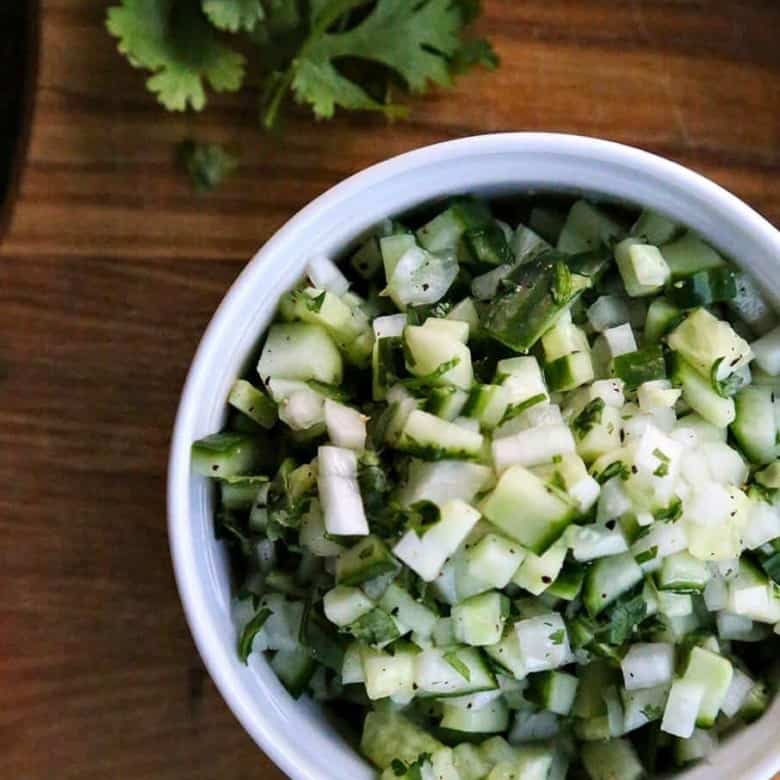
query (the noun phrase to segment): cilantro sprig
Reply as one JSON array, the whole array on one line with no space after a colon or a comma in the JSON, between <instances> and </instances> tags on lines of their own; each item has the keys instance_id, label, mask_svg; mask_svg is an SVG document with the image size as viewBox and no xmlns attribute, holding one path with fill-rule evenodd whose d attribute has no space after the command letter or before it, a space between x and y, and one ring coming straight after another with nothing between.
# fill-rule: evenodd
<instances>
[{"instance_id":1,"label":"cilantro sprig","mask_svg":"<svg viewBox=\"0 0 780 780\"><path fill-rule=\"evenodd\" d=\"M450 87L457 75L475 66L495 68L499 62L489 42L468 36L466 28L481 11L476 0L121 0L108 10L107 27L130 64L151 74L145 84L168 111L202 110L207 105L207 92L237 92L245 85L248 61L258 68L265 83L261 105L261 124L268 129L277 127L284 105L291 94L298 103L308 105L317 119L331 118L337 109L379 112L391 119L407 116L410 107L396 98L399 92L422 94L434 87ZM254 49L259 56L244 56Z\"/></svg>"}]
</instances>

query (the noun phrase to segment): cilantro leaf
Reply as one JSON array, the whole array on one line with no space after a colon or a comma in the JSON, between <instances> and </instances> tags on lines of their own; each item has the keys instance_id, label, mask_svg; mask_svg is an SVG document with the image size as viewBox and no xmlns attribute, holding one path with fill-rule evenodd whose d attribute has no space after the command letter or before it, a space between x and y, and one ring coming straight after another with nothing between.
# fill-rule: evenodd
<instances>
[{"instance_id":1,"label":"cilantro leaf","mask_svg":"<svg viewBox=\"0 0 780 780\"><path fill-rule=\"evenodd\" d=\"M611 463L598 474L594 476L598 483L602 485L614 477L619 477L623 480L628 480L630 473L627 465L621 461L618 460Z\"/></svg>"},{"instance_id":2,"label":"cilantro leaf","mask_svg":"<svg viewBox=\"0 0 780 780\"><path fill-rule=\"evenodd\" d=\"M298 102L310 104L317 118L331 118L337 107L380 112L391 118L407 115L406 107L372 96L365 87L339 71L337 64L345 58L383 66L397 76L411 92L424 92L432 84L448 87L451 83L451 63L462 46L460 35L467 18L461 5L447 0L426 0L413 4L406 0L377 0L369 15L347 30L332 26L353 9L364 4L364 0L319 0L312 5L310 34L282 78L278 78L263 121L268 128L274 125L281 101L288 89L292 90Z\"/></svg>"},{"instance_id":3,"label":"cilantro leaf","mask_svg":"<svg viewBox=\"0 0 780 780\"><path fill-rule=\"evenodd\" d=\"M489 42L483 39L471 39L465 41L455 53L450 61L450 69L452 73L458 75L478 66L494 71L500 65L500 60Z\"/></svg>"},{"instance_id":4,"label":"cilantro leaf","mask_svg":"<svg viewBox=\"0 0 780 780\"><path fill-rule=\"evenodd\" d=\"M546 393L541 393L532 396L521 402L514 403L509 405L500 422L502 424L518 416L533 406L543 402L547 399Z\"/></svg>"},{"instance_id":5,"label":"cilantro leaf","mask_svg":"<svg viewBox=\"0 0 780 780\"><path fill-rule=\"evenodd\" d=\"M656 558L658 551L658 546L653 546L648 549L636 555L635 560L640 565Z\"/></svg>"},{"instance_id":6,"label":"cilantro leaf","mask_svg":"<svg viewBox=\"0 0 780 780\"><path fill-rule=\"evenodd\" d=\"M578 438L582 439L597 425L601 423L603 411L606 405L602 398L598 397L590 401L574 419L571 426Z\"/></svg>"},{"instance_id":7,"label":"cilantro leaf","mask_svg":"<svg viewBox=\"0 0 780 780\"><path fill-rule=\"evenodd\" d=\"M211 26L200 8L188 0L121 0L121 4L108 9L107 26L110 33L119 39L118 47L134 67L153 71L146 85L169 111L183 111L190 107L200 111L206 104L204 81L216 91L236 91L241 87L244 77L245 57L220 42L216 30Z\"/></svg>"},{"instance_id":8,"label":"cilantro leaf","mask_svg":"<svg viewBox=\"0 0 780 780\"><path fill-rule=\"evenodd\" d=\"M560 645L563 643L565 636L565 632L562 628L549 635L549 639L552 644L556 645Z\"/></svg>"},{"instance_id":9,"label":"cilantro leaf","mask_svg":"<svg viewBox=\"0 0 780 780\"><path fill-rule=\"evenodd\" d=\"M680 518L682 514L682 503L678 497L675 497L666 508L656 510L653 514L654 519L661 522L673 522Z\"/></svg>"},{"instance_id":10,"label":"cilantro leaf","mask_svg":"<svg viewBox=\"0 0 780 780\"><path fill-rule=\"evenodd\" d=\"M203 0L202 6L205 14L213 25L219 29L235 33L241 30L252 31L257 23L265 19L265 12L261 0Z\"/></svg>"},{"instance_id":11,"label":"cilantro leaf","mask_svg":"<svg viewBox=\"0 0 780 780\"><path fill-rule=\"evenodd\" d=\"M238 649L239 658L246 664L252 649L252 645L255 637L263 627L268 618L273 614L271 610L267 608L263 608L246 624L239 638Z\"/></svg>"},{"instance_id":12,"label":"cilantro leaf","mask_svg":"<svg viewBox=\"0 0 780 780\"><path fill-rule=\"evenodd\" d=\"M599 631L599 636L607 643L613 645L621 645L630 637L635 626L645 618L647 606L645 601L641 594L624 601L618 602L610 612L609 617L610 622Z\"/></svg>"},{"instance_id":13,"label":"cilantro leaf","mask_svg":"<svg viewBox=\"0 0 780 780\"><path fill-rule=\"evenodd\" d=\"M177 155L179 162L190 178L194 189L198 192L204 193L213 190L221 183L223 179L235 170L238 165L238 158L219 144L200 144L190 140L185 140L178 146Z\"/></svg>"}]
</instances>

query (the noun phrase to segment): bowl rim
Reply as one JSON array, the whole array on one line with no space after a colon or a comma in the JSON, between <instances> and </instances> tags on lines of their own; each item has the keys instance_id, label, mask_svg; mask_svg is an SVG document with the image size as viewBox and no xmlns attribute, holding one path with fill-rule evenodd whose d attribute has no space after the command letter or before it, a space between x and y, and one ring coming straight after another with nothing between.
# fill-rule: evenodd
<instances>
[{"instance_id":1,"label":"bowl rim","mask_svg":"<svg viewBox=\"0 0 780 780\"><path fill-rule=\"evenodd\" d=\"M335 208L341 202L415 168L483 155L525 152L554 153L578 157L596 158L600 162L648 173L691 196L718 201L733 214L732 222L745 232L756 236L772 255L780 258L780 232L749 206L719 185L686 167L646 151L612 141L571 134L514 132L474 136L421 147L370 166L330 188L294 215L253 256L228 290L204 332L187 375L176 415L170 449L167 496L169 542L177 586L191 634L202 660L228 706L251 737L281 770L296 780L311 778L311 763L301 758L295 734L289 734L281 743L270 734L267 717L258 718L252 710L252 701L230 663L225 644L215 633L215 627L203 603L201 574L194 565L192 551L195 540L190 527L190 483L189 450L193 440L194 410L198 403L197 386L203 385L209 372L207 359L228 336L225 327L230 313L247 283L257 273L258 265L317 216ZM780 768L780 750L770 750L763 755L755 755L751 773L756 778L768 777ZM694 780L694 774L685 773L685 777Z\"/></svg>"}]
</instances>

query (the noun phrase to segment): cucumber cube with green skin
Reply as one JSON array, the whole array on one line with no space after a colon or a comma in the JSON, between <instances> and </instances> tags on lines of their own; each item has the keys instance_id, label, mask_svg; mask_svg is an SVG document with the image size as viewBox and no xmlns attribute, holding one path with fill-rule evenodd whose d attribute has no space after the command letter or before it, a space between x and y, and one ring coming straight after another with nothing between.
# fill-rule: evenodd
<instances>
[{"instance_id":1,"label":"cucumber cube with green skin","mask_svg":"<svg viewBox=\"0 0 780 780\"><path fill-rule=\"evenodd\" d=\"M678 353L693 367L706 378L723 382L741 368L749 363L753 356L749 343L736 333L729 323L719 319L702 307L694 311L670 333L667 340L671 349Z\"/></svg>"},{"instance_id":2,"label":"cucumber cube with green skin","mask_svg":"<svg viewBox=\"0 0 780 780\"><path fill-rule=\"evenodd\" d=\"M666 365L663 350L659 344L652 344L634 352L628 353L615 357L612 362L612 374L624 382L627 389L632 390L647 382L666 378Z\"/></svg>"},{"instance_id":3,"label":"cucumber cube with green skin","mask_svg":"<svg viewBox=\"0 0 780 780\"><path fill-rule=\"evenodd\" d=\"M630 552L620 554L597 559L587 571L583 588L583 597L584 603L590 615L595 617L609 605L622 595L630 590L643 579L643 572Z\"/></svg>"},{"instance_id":4,"label":"cucumber cube with green skin","mask_svg":"<svg viewBox=\"0 0 780 780\"><path fill-rule=\"evenodd\" d=\"M615 251L616 261L627 292L630 297L641 297L653 294L663 287L669 279L671 271L659 249L651 244L644 244L636 238L627 238L616 246Z\"/></svg>"},{"instance_id":5,"label":"cucumber cube with green skin","mask_svg":"<svg viewBox=\"0 0 780 780\"><path fill-rule=\"evenodd\" d=\"M497 643L501 638L505 621L509 611L509 599L496 591L491 591L469 598L452 608L452 613L455 635L458 641L471 646L485 646Z\"/></svg>"},{"instance_id":6,"label":"cucumber cube with green skin","mask_svg":"<svg viewBox=\"0 0 780 780\"><path fill-rule=\"evenodd\" d=\"M414 662L415 654L406 649L400 649L391 654L363 645L360 648L360 655L367 696L372 700L382 699L391 696L411 696L413 691L414 675Z\"/></svg>"},{"instance_id":7,"label":"cucumber cube with green skin","mask_svg":"<svg viewBox=\"0 0 780 780\"><path fill-rule=\"evenodd\" d=\"M701 593L711 577L710 573L705 563L695 558L686 551L666 556L657 575L658 589L687 593Z\"/></svg>"},{"instance_id":8,"label":"cucumber cube with green skin","mask_svg":"<svg viewBox=\"0 0 780 780\"><path fill-rule=\"evenodd\" d=\"M425 460L458 459L478 459L482 454L484 438L480 433L473 432L421 410L414 410L409 415L402 429L400 437L396 445L398 449Z\"/></svg>"},{"instance_id":9,"label":"cucumber cube with green skin","mask_svg":"<svg viewBox=\"0 0 780 780\"><path fill-rule=\"evenodd\" d=\"M484 647L484 651L494 663L504 669L516 680L523 680L527 673L517 634L513 626L506 628L504 635L497 643Z\"/></svg>"},{"instance_id":10,"label":"cucumber cube with green skin","mask_svg":"<svg viewBox=\"0 0 780 780\"><path fill-rule=\"evenodd\" d=\"M449 249L456 249L466 230L483 227L493 221L489 208L482 202L468 198L463 198L457 200L446 210L421 227L417 232L417 238L422 246L432 252L438 252Z\"/></svg>"},{"instance_id":11,"label":"cucumber cube with green skin","mask_svg":"<svg viewBox=\"0 0 780 780\"><path fill-rule=\"evenodd\" d=\"M581 752L583 762L592 780L640 780L646 775L643 767L630 740L617 738L604 741L591 741L583 745Z\"/></svg>"},{"instance_id":12,"label":"cucumber cube with green skin","mask_svg":"<svg viewBox=\"0 0 780 780\"><path fill-rule=\"evenodd\" d=\"M529 552L512 578L512 583L537 596L544 592L554 583L561 572L568 548L568 542L565 535L563 535L540 556Z\"/></svg>"},{"instance_id":13,"label":"cucumber cube with green skin","mask_svg":"<svg viewBox=\"0 0 780 780\"><path fill-rule=\"evenodd\" d=\"M731 431L742 449L751 462L762 465L772 463L780 451L777 445L777 427L775 413L774 393L769 387L749 386L740 390L734 398L735 410L735 418L731 426Z\"/></svg>"},{"instance_id":14,"label":"cucumber cube with green skin","mask_svg":"<svg viewBox=\"0 0 780 780\"><path fill-rule=\"evenodd\" d=\"M704 728L713 726L730 685L733 673L733 668L731 662L719 655L699 647L694 647L691 652L686 670L683 679L694 684L702 685L704 691L695 725Z\"/></svg>"},{"instance_id":15,"label":"cucumber cube with green skin","mask_svg":"<svg viewBox=\"0 0 780 780\"><path fill-rule=\"evenodd\" d=\"M468 694L497 689L497 682L494 674L478 649L461 645L454 645L447 648L429 648L418 654L415 663L415 681L419 697L458 697Z\"/></svg>"},{"instance_id":16,"label":"cucumber cube with green skin","mask_svg":"<svg viewBox=\"0 0 780 780\"><path fill-rule=\"evenodd\" d=\"M305 690L309 682L317 669L317 665L308 647L300 647L280 650L274 655L270 665L287 690L294 698L298 698Z\"/></svg>"},{"instance_id":17,"label":"cucumber cube with green skin","mask_svg":"<svg viewBox=\"0 0 780 780\"><path fill-rule=\"evenodd\" d=\"M478 227L469 228L463 235L465 244L473 258L478 262L496 266L513 262L515 258L504 231L497 222L492 221Z\"/></svg>"},{"instance_id":18,"label":"cucumber cube with green skin","mask_svg":"<svg viewBox=\"0 0 780 780\"><path fill-rule=\"evenodd\" d=\"M339 555L336 565L336 580L338 584L355 586L386 573L400 569L398 561L394 558L382 539L373 535L369 535L354 546Z\"/></svg>"},{"instance_id":19,"label":"cucumber cube with green skin","mask_svg":"<svg viewBox=\"0 0 780 780\"><path fill-rule=\"evenodd\" d=\"M709 306L716 303L729 301L737 297L736 273L730 268L724 266L700 271L688 277L675 281L668 287L667 296L672 303L683 309L690 309L702 306Z\"/></svg>"},{"instance_id":20,"label":"cucumber cube with green skin","mask_svg":"<svg viewBox=\"0 0 780 780\"><path fill-rule=\"evenodd\" d=\"M453 386L439 387L432 388L429 394L425 410L445 420L450 422L460 416L469 399L469 395L465 391Z\"/></svg>"},{"instance_id":21,"label":"cucumber cube with green skin","mask_svg":"<svg viewBox=\"0 0 780 780\"><path fill-rule=\"evenodd\" d=\"M762 485L771 489L776 489L780 488L780 461L776 460L754 475L757 482Z\"/></svg>"},{"instance_id":22,"label":"cucumber cube with green skin","mask_svg":"<svg viewBox=\"0 0 780 780\"><path fill-rule=\"evenodd\" d=\"M563 533L577 514L576 506L566 494L547 484L520 465L511 467L504 472L495 488L482 503L482 511L486 518L509 536L537 555L543 554Z\"/></svg>"},{"instance_id":23,"label":"cucumber cube with green skin","mask_svg":"<svg viewBox=\"0 0 780 780\"><path fill-rule=\"evenodd\" d=\"M664 297L658 297L653 300L648 307L644 327L644 340L647 345L658 341L671 330L678 325L683 315L682 310Z\"/></svg>"},{"instance_id":24,"label":"cucumber cube with green skin","mask_svg":"<svg viewBox=\"0 0 780 780\"><path fill-rule=\"evenodd\" d=\"M593 380L594 376L594 369L592 360L589 352L582 351L569 354L558 358L545 366L545 375L550 390L560 392L572 390Z\"/></svg>"},{"instance_id":25,"label":"cucumber cube with green skin","mask_svg":"<svg viewBox=\"0 0 780 780\"><path fill-rule=\"evenodd\" d=\"M229 404L265 428L272 428L277 418L276 404L261 391L245 380L240 379L235 382L228 397Z\"/></svg>"},{"instance_id":26,"label":"cucumber cube with green skin","mask_svg":"<svg viewBox=\"0 0 780 780\"><path fill-rule=\"evenodd\" d=\"M404 589L392 582L387 588L379 601L379 606L395 619L404 627L423 637L431 637L439 617L430 609L415 599Z\"/></svg>"},{"instance_id":27,"label":"cucumber cube with green skin","mask_svg":"<svg viewBox=\"0 0 780 780\"><path fill-rule=\"evenodd\" d=\"M734 399L721 397L713 388L711 382L706 379L697 371L680 355L672 352L670 359L671 368L670 375L675 385L682 387L684 401L696 412L707 421L720 429L725 429L734 421L736 416Z\"/></svg>"},{"instance_id":28,"label":"cucumber cube with green skin","mask_svg":"<svg viewBox=\"0 0 780 780\"><path fill-rule=\"evenodd\" d=\"M548 780L553 762L553 750L539 746L525 746L516 749L518 753L517 757L512 760L496 764L485 780Z\"/></svg>"},{"instance_id":29,"label":"cucumber cube with green skin","mask_svg":"<svg viewBox=\"0 0 780 780\"><path fill-rule=\"evenodd\" d=\"M538 265L540 269L534 279L530 279L492 302L487 308L483 326L490 336L518 352L527 352L570 306L591 283L589 277L569 270L565 256L561 258L554 253L545 253L528 266Z\"/></svg>"},{"instance_id":30,"label":"cucumber cube with green skin","mask_svg":"<svg viewBox=\"0 0 780 780\"><path fill-rule=\"evenodd\" d=\"M414 248L417 244L414 235L407 233L402 233L383 237L379 239L379 248L382 259L386 280L390 280L401 257L410 249Z\"/></svg>"},{"instance_id":31,"label":"cucumber cube with green skin","mask_svg":"<svg viewBox=\"0 0 780 780\"><path fill-rule=\"evenodd\" d=\"M770 330L751 344L751 348L755 355L755 360L758 367L772 378L780 375L780 325Z\"/></svg>"},{"instance_id":32,"label":"cucumber cube with green skin","mask_svg":"<svg viewBox=\"0 0 780 780\"><path fill-rule=\"evenodd\" d=\"M343 366L341 354L325 329L318 325L303 323L278 323L270 327L257 367L257 372L266 384L270 377L298 380L315 380L328 384L338 385L342 382Z\"/></svg>"},{"instance_id":33,"label":"cucumber cube with green skin","mask_svg":"<svg viewBox=\"0 0 780 780\"><path fill-rule=\"evenodd\" d=\"M323 602L324 612L328 620L339 627L344 627L354 622L373 609L375 605L359 588L340 585L338 585L324 594Z\"/></svg>"},{"instance_id":34,"label":"cucumber cube with green skin","mask_svg":"<svg viewBox=\"0 0 780 780\"><path fill-rule=\"evenodd\" d=\"M537 703L544 709L560 715L569 715L573 706L579 682L577 676L557 671L546 671L534 675L531 679L528 698Z\"/></svg>"},{"instance_id":35,"label":"cucumber cube with green skin","mask_svg":"<svg viewBox=\"0 0 780 780\"><path fill-rule=\"evenodd\" d=\"M648 210L644 210L630 230L630 235L642 238L648 243L656 246L660 246L672 241L682 228L678 223L658 213Z\"/></svg>"},{"instance_id":36,"label":"cucumber cube with green skin","mask_svg":"<svg viewBox=\"0 0 780 780\"><path fill-rule=\"evenodd\" d=\"M581 351L589 351L589 346L586 334L582 329L570 322L560 322L544 334L541 339L545 362L550 363L565 355Z\"/></svg>"},{"instance_id":37,"label":"cucumber cube with green skin","mask_svg":"<svg viewBox=\"0 0 780 780\"><path fill-rule=\"evenodd\" d=\"M584 580L586 570L584 567L574 564L564 566L558 576L546 591L550 596L568 601L573 601L580 593Z\"/></svg>"},{"instance_id":38,"label":"cucumber cube with green skin","mask_svg":"<svg viewBox=\"0 0 780 780\"><path fill-rule=\"evenodd\" d=\"M226 509L243 511L250 509L255 501L264 505L269 486L269 479L263 476L226 477L220 483L220 493L222 504Z\"/></svg>"},{"instance_id":39,"label":"cucumber cube with green skin","mask_svg":"<svg viewBox=\"0 0 780 780\"><path fill-rule=\"evenodd\" d=\"M432 754L443 747L442 743L398 712L391 709L383 709L369 712L364 719L360 750L373 764L381 769L387 768L396 759L408 764L415 762L422 753Z\"/></svg>"},{"instance_id":40,"label":"cucumber cube with green skin","mask_svg":"<svg viewBox=\"0 0 780 780\"><path fill-rule=\"evenodd\" d=\"M249 434L226 432L207 436L193 443L191 450L192 467L197 473L210 477L230 477L249 473L258 461L259 447L257 439Z\"/></svg>"},{"instance_id":41,"label":"cucumber cube with green skin","mask_svg":"<svg viewBox=\"0 0 780 780\"><path fill-rule=\"evenodd\" d=\"M463 558L468 576L485 585L485 589L495 588L502 589L507 585L527 554L525 550L515 541L493 533L488 533L478 542L465 551Z\"/></svg>"},{"instance_id":42,"label":"cucumber cube with green skin","mask_svg":"<svg viewBox=\"0 0 780 780\"><path fill-rule=\"evenodd\" d=\"M505 732L509 724L509 709L506 703L501 699L496 699L480 709L470 709L445 702L443 706L443 717L440 723L441 728L459 732L482 734Z\"/></svg>"},{"instance_id":43,"label":"cucumber cube with green skin","mask_svg":"<svg viewBox=\"0 0 780 780\"><path fill-rule=\"evenodd\" d=\"M338 346L343 351L363 333L371 331L369 320L363 311L356 307L351 307L340 297L328 291L315 288L307 288L289 293L280 302L280 313L288 320L298 320L323 327Z\"/></svg>"},{"instance_id":44,"label":"cucumber cube with green skin","mask_svg":"<svg viewBox=\"0 0 780 780\"><path fill-rule=\"evenodd\" d=\"M624 233L623 227L597 207L584 200L578 200L572 205L557 241L558 250L573 254L597 249L601 246L609 244L616 237Z\"/></svg>"},{"instance_id":45,"label":"cucumber cube with green skin","mask_svg":"<svg viewBox=\"0 0 780 780\"><path fill-rule=\"evenodd\" d=\"M447 315L446 319L466 323L469 328L469 338L473 337L480 328L480 318L473 300L467 297L454 306Z\"/></svg>"},{"instance_id":46,"label":"cucumber cube with green skin","mask_svg":"<svg viewBox=\"0 0 780 780\"><path fill-rule=\"evenodd\" d=\"M478 419L483 430L491 430L499 424L506 413L509 403L509 394L506 388L500 385L477 385L471 391L467 401L462 410L464 416Z\"/></svg>"},{"instance_id":47,"label":"cucumber cube with green skin","mask_svg":"<svg viewBox=\"0 0 780 780\"><path fill-rule=\"evenodd\" d=\"M462 341L438 328L422 326L406 326L403 337L406 345L409 371L416 376L426 376L432 374L448 363L455 362L453 366L434 380L434 384L443 385L450 384L464 390L470 389L473 379L473 374L470 350Z\"/></svg>"},{"instance_id":48,"label":"cucumber cube with green skin","mask_svg":"<svg viewBox=\"0 0 780 780\"><path fill-rule=\"evenodd\" d=\"M454 764L457 771L459 780L480 780L488 775L493 765L483 757L478 747L466 742L461 742L453 748L454 760Z\"/></svg>"},{"instance_id":49,"label":"cucumber cube with green skin","mask_svg":"<svg viewBox=\"0 0 780 780\"><path fill-rule=\"evenodd\" d=\"M689 276L699 271L724 265L725 261L713 248L704 242L693 233L688 232L679 238L661 247L661 251L674 279Z\"/></svg>"}]
</instances>

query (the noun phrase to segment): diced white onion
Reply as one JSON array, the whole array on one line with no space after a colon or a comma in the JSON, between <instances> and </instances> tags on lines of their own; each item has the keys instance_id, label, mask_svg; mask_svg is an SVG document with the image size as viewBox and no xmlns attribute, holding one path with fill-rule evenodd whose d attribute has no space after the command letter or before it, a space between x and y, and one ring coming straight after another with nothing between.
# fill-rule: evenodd
<instances>
[{"instance_id":1,"label":"diced white onion","mask_svg":"<svg viewBox=\"0 0 780 780\"><path fill-rule=\"evenodd\" d=\"M344 295L349 290L350 282L331 259L324 255L315 255L309 259L306 269L306 273L315 288L326 290L338 296Z\"/></svg>"},{"instance_id":2,"label":"diced white onion","mask_svg":"<svg viewBox=\"0 0 780 780\"><path fill-rule=\"evenodd\" d=\"M327 532L336 535L367 535L369 531L357 478L357 456L353 450L332 446L320 446L318 450L318 488Z\"/></svg>"},{"instance_id":3,"label":"diced white onion","mask_svg":"<svg viewBox=\"0 0 780 780\"><path fill-rule=\"evenodd\" d=\"M367 418L358 411L348 406L339 403L330 399L326 399L324 405L324 418L330 440L335 446L360 451L365 448L366 434L366 424Z\"/></svg>"}]
</instances>

